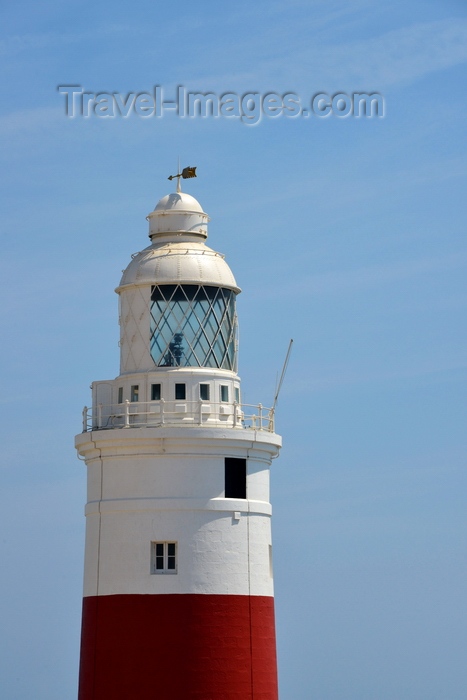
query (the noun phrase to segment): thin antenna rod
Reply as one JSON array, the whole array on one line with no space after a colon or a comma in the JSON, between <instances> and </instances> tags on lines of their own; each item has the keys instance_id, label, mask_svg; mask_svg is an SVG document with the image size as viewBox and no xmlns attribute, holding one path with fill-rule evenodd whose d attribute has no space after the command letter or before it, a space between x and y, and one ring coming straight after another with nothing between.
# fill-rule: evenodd
<instances>
[{"instance_id":1,"label":"thin antenna rod","mask_svg":"<svg viewBox=\"0 0 467 700\"><path fill-rule=\"evenodd\" d=\"M281 375L277 388L271 412L274 413L282 385L285 376L289 361L293 343L293 339L291 339L288 348Z\"/></svg>"}]
</instances>

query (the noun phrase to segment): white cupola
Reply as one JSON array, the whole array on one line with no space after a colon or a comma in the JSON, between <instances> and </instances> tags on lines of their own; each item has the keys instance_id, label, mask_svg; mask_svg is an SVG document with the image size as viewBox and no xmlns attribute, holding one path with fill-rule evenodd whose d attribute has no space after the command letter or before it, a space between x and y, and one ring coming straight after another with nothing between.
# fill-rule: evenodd
<instances>
[{"instance_id":1,"label":"white cupola","mask_svg":"<svg viewBox=\"0 0 467 700\"><path fill-rule=\"evenodd\" d=\"M166 195L158 202L153 212L148 215L149 227L149 236L153 242L162 238L173 240L174 234L178 237L202 240L207 239L207 225L209 218L195 198L188 194L180 191Z\"/></svg>"},{"instance_id":2,"label":"white cupola","mask_svg":"<svg viewBox=\"0 0 467 700\"><path fill-rule=\"evenodd\" d=\"M148 216L151 244L142 251L133 255L116 291L120 295L121 357L121 373L145 372L170 367L190 367L209 368L237 372L237 323L234 298L241 291L224 257L206 245L208 216L194 197L179 190L163 197Z\"/></svg>"}]
</instances>

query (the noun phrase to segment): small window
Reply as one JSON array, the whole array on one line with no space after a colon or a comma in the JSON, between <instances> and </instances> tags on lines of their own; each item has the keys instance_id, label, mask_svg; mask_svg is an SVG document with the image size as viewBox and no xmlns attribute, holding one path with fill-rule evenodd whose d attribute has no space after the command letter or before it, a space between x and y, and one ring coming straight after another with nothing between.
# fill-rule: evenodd
<instances>
[{"instance_id":1,"label":"small window","mask_svg":"<svg viewBox=\"0 0 467 700\"><path fill-rule=\"evenodd\" d=\"M235 400L237 404L240 404L240 391L239 387L235 387Z\"/></svg>"},{"instance_id":2,"label":"small window","mask_svg":"<svg viewBox=\"0 0 467 700\"><path fill-rule=\"evenodd\" d=\"M220 388L220 398L221 402L228 402L229 400L229 387L226 385L221 385Z\"/></svg>"},{"instance_id":3,"label":"small window","mask_svg":"<svg viewBox=\"0 0 467 700\"><path fill-rule=\"evenodd\" d=\"M176 383L175 386L175 399L178 400L185 400L186 398L186 384L182 383Z\"/></svg>"},{"instance_id":4,"label":"small window","mask_svg":"<svg viewBox=\"0 0 467 700\"><path fill-rule=\"evenodd\" d=\"M246 499L246 459L232 458L225 458L225 498L229 498Z\"/></svg>"},{"instance_id":5,"label":"small window","mask_svg":"<svg viewBox=\"0 0 467 700\"><path fill-rule=\"evenodd\" d=\"M119 404L123 403L123 387L119 387L118 390L118 402Z\"/></svg>"},{"instance_id":6,"label":"small window","mask_svg":"<svg viewBox=\"0 0 467 700\"><path fill-rule=\"evenodd\" d=\"M167 543L167 570L176 572L176 543Z\"/></svg>"},{"instance_id":7,"label":"small window","mask_svg":"<svg viewBox=\"0 0 467 700\"><path fill-rule=\"evenodd\" d=\"M209 384L200 384L200 399L204 401L209 401L210 395L210 388Z\"/></svg>"},{"instance_id":8,"label":"small window","mask_svg":"<svg viewBox=\"0 0 467 700\"><path fill-rule=\"evenodd\" d=\"M137 385L132 385L131 388L131 397L130 401L133 402L137 402L139 399L139 386Z\"/></svg>"},{"instance_id":9,"label":"small window","mask_svg":"<svg viewBox=\"0 0 467 700\"><path fill-rule=\"evenodd\" d=\"M152 384L151 387L151 400L153 401L157 401L161 399L161 384Z\"/></svg>"},{"instance_id":10,"label":"small window","mask_svg":"<svg viewBox=\"0 0 467 700\"><path fill-rule=\"evenodd\" d=\"M151 542L151 574L177 574L177 542Z\"/></svg>"}]
</instances>

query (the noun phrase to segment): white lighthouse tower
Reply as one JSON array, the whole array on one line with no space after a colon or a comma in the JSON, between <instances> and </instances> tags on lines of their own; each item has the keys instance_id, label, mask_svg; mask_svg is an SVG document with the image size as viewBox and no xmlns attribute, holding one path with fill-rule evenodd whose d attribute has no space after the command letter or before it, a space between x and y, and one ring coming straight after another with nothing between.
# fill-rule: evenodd
<instances>
[{"instance_id":1,"label":"white lighthouse tower","mask_svg":"<svg viewBox=\"0 0 467 700\"><path fill-rule=\"evenodd\" d=\"M118 285L121 363L117 379L92 383L92 409L83 410L83 432L76 437L76 445L87 466L86 544L79 700L278 700L274 617L269 469L280 448L281 438L274 432L274 414L261 406L242 405L240 378L237 373L237 323L235 299L240 290L223 256L206 245L208 217L198 202L179 188L161 199L148 217L150 246L133 256Z\"/></svg>"}]
</instances>

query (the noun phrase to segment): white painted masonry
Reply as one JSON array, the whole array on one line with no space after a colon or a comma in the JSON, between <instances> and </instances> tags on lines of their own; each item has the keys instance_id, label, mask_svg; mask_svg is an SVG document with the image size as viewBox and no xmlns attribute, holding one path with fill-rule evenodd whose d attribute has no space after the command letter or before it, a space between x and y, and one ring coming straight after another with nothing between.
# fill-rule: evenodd
<instances>
[{"instance_id":1,"label":"white painted masonry","mask_svg":"<svg viewBox=\"0 0 467 700\"><path fill-rule=\"evenodd\" d=\"M133 257L116 291L120 295L121 357L120 375L116 379L93 382L92 426L84 422L84 432L76 437L76 446L88 469L88 489L84 595L197 593L201 594L273 596L273 581L270 563L271 537L269 490L269 467L281 447L281 438L273 432L271 421L263 423L262 416L247 424L240 401L240 378L236 372L210 367L157 367L150 353L150 318L151 288L160 285L201 285L225 288L239 294L240 289L223 257L205 245L208 218L194 198L181 192L164 197L149 216L151 245ZM246 459L247 469L246 499L225 498L225 458ZM151 573L151 542L177 542L177 573L169 575ZM174 386L180 382L186 385L186 399L176 400ZM162 400L151 401L151 385L160 383ZM210 400L200 400L200 384L210 385ZM221 386L228 386L229 401L221 401ZM131 391L138 386L138 400L132 400ZM165 425L160 415L170 416Z\"/></svg>"}]
</instances>

